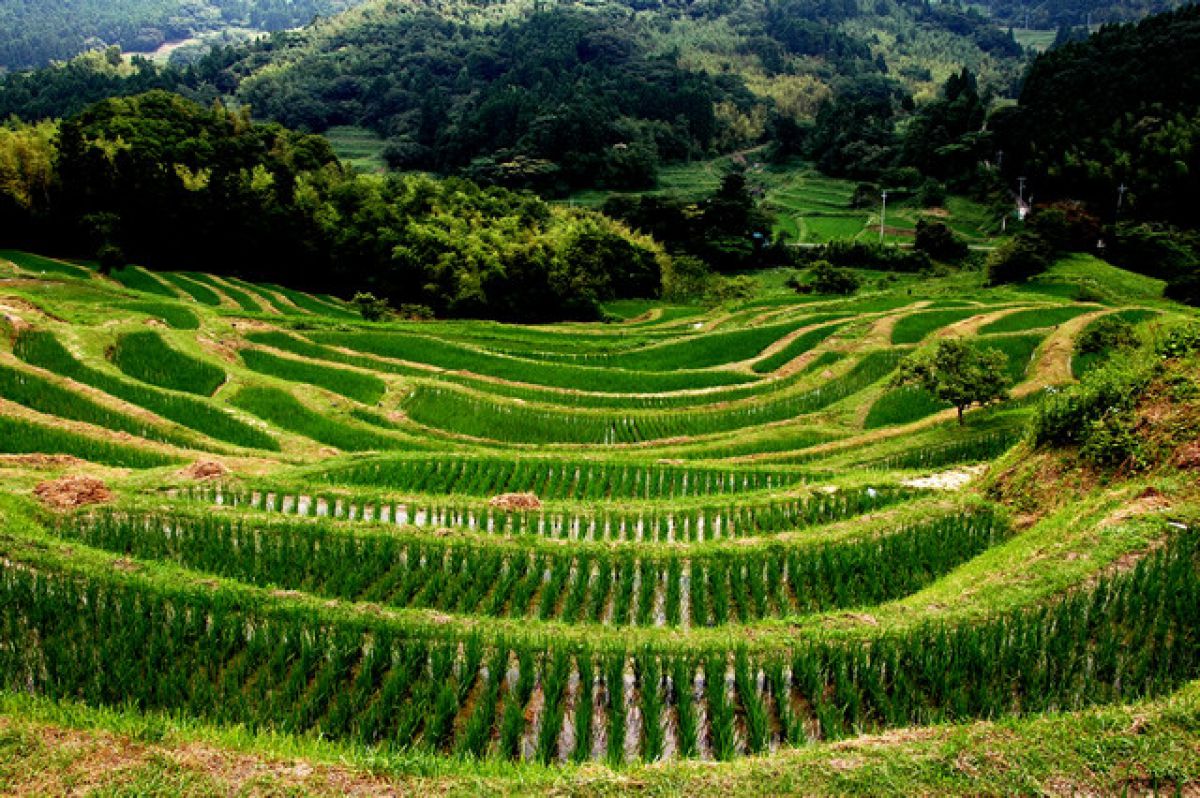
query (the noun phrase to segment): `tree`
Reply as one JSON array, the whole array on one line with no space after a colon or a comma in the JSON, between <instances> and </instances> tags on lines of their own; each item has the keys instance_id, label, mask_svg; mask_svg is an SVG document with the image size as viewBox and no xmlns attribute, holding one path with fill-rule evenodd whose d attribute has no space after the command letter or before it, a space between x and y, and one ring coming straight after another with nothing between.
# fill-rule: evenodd
<instances>
[{"instance_id":1,"label":"tree","mask_svg":"<svg viewBox=\"0 0 1200 798\"><path fill-rule=\"evenodd\" d=\"M990 255L987 267L989 285L995 285L1022 282L1044 272L1050 267L1054 252L1053 247L1040 236L1034 233L1025 232L1016 236Z\"/></svg>"},{"instance_id":2,"label":"tree","mask_svg":"<svg viewBox=\"0 0 1200 798\"><path fill-rule=\"evenodd\" d=\"M921 251L938 260L949 262L959 261L967 255L969 250L967 244L955 235L949 227L941 222L936 221L930 222L922 219L917 222L914 244L914 248Z\"/></svg>"},{"instance_id":3,"label":"tree","mask_svg":"<svg viewBox=\"0 0 1200 798\"><path fill-rule=\"evenodd\" d=\"M367 292L359 292L351 299L351 304L358 309L363 319L369 321L380 321L390 314L391 310L387 300L378 298L374 294Z\"/></svg>"},{"instance_id":4,"label":"tree","mask_svg":"<svg viewBox=\"0 0 1200 798\"><path fill-rule=\"evenodd\" d=\"M856 292L860 286L860 280L855 273L846 269L841 269L834 266L826 260L817 260L810 269L810 281L805 288L809 291L818 294L850 295Z\"/></svg>"},{"instance_id":5,"label":"tree","mask_svg":"<svg viewBox=\"0 0 1200 798\"><path fill-rule=\"evenodd\" d=\"M915 385L923 388L941 400L952 404L957 410L959 424L964 424L964 411L974 404L983 405L1007 398L1006 355L994 348L978 348L961 339L945 339L938 342L935 350L915 353L903 361L893 382L894 386Z\"/></svg>"}]
</instances>

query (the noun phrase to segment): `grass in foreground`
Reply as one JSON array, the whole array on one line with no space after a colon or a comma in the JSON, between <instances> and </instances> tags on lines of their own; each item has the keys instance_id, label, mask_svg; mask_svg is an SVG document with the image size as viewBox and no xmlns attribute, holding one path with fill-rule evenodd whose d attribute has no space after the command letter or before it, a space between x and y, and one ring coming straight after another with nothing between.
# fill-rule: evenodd
<instances>
[{"instance_id":1,"label":"grass in foreground","mask_svg":"<svg viewBox=\"0 0 1200 798\"><path fill-rule=\"evenodd\" d=\"M414 795L542 795L566 788L575 796L650 795L715 795L782 794L883 796L1057 794L1188 794L1200 776L1200 753L1193 740L1200 721L1200 683L1191 683L1170 697L1131 705L1021 719L913 729L778 752L768 757L747 758L717 768L705 763L639 766L616 770L596 766L555 768L443 759L420 753L388 754L304 738L256 733L155 714L144 715L125 710L100 710L12 693L0 693L0 791L14 795L66 794L85 784L99 794L191 796L241 794L320 796L397 792Z\"/></svg>"}]
</instances>

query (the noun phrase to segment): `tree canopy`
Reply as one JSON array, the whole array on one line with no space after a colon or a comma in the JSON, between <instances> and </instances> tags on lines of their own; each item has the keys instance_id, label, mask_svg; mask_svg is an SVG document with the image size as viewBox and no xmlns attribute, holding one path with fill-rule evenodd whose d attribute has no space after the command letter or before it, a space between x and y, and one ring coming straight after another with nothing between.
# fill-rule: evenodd
<instances>
[{"instance_id":1,"label":"tree canopy","mask_svg":"<svg viewBox=\"0 0 1200 798\"><path fill-rule=\"evenodd\" d=\"M369 291L395 305L424 304L440 314L532 321L596 317L600 300L657 295L665 256L656 243L595 212L552 207L536 197L458 179L441 180L419 175L381 177L355 174L341 166L324 138L251 121L247 113L215 105L207 109L173 94L157 91L134 97L106 100L61 123L55 138L52 126L9 125L0 130L0 221L8 243L111 258L115 249L131 260L153 267L191 268L337 293Z\"/></svg>"},{"instance_id":2,"label":"tree canopy","mask_svg":"<svg viewBox=\"0 0 1200 798\"><path fill-rule=\"evenodd\" d=\"M963 339L941 339L932 350L915 353L902 361L893 385L916 385L926 390L940 400L956 407L959 424L964 423L964 411L975 404L986 404L1007 398L1006 355L996 348L974 346Z\"/></svg>"}]
</instances>

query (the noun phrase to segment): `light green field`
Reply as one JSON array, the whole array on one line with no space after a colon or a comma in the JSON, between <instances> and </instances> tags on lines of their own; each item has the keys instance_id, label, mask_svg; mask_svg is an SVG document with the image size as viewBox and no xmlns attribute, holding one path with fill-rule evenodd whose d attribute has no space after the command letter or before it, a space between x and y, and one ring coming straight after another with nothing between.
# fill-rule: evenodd
<instances>
[{"instance_id":1,"label":"light green field","mask_svg":"<svg viewBox=\"0 0 1200 798\"><path fill-rule=\"evenodd\" d=\"M806 164L795 162L783 165L756 161L762 151L753 151L738 158L737 167L744 169L751 184L762 189L765 205L777 215L776 233L795 243L822 243L842 239L879 240L880 202L869 208L852 208L850 202L855 189L855 182L822 176ZM944 208L929 209L916 207L912 199L901 192L891 191L883 239L889 243L911 243L917 220L923 216L945 222L974 245L989 245L999 232L999 220L989 218L984 207L963 197L949 197ZM660 170L658 185L650 194L673 194L691 200L698 200L716 190L725 171L735 165L731 156L711 160L665 166ZM598 208L610 194L592 190L573 194L569 202Z\"/></svg>"},{"instance_id":2,"label":"light green field","mask_svg":"<svg viewBox=\"0 0 1200 798\"><path fill-rule=\"evenodd\" d=\"M328 129L324 135L329 141L340 160L364 172L384 172L388 168L382 156L386 142L370 130L349 126L340 126Z\"/></svg>"}]
</instances>

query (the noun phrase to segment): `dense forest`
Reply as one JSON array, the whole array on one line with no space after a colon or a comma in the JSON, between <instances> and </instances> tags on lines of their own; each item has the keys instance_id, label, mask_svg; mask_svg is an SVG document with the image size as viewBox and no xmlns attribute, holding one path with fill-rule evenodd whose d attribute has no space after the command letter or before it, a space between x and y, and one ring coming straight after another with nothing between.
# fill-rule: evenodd
<instances>
[{"instance_id":1,"label":"dense forest","mask_svg":"<svg viewBox=\"0 0 1200 798\"><path fill-rule=\"evenodd\" d=\"M1048 29L1083 26L1089 24L1098 25L1116 22L1136 21L1146 16L1176 9L1185 3L1180 0L1081 0L991 0L987 5L989 12L998 23L1029 28Z\"/></svg>"},{"instance_id":2,"label":"dense forest","mask_svg":"<svg viewBox=\"0 0 1200 798\"><path fill-rule=\"evenodd\" d=\"M306 24L316 16L336 13L354 4L355 0L103 0L8 0L0 4L0 69L42 66L53 60L68 59L88 49L118 44L124 50L145 52L153 51L165 43L182 40L199 33L237 27L261 31L283 30Z\"/></svg>"},{"instance_id":3,"label":"dense forest","mask_svg":"<svg viewBox=\"0 0 1200 798\"><path fill-rule=\"evenodd\" d=\"M338 163L324 138L251 122L245 113L196 105L176 95L159 91L104 101L61 123L0 126L0 227L8 244L99 254L101 268L119 268L129 260L171 268L189 267L323 291L370 290L397 303L420 304L439 314L525 320L596 317L599 300L657 295L670 263L658 245L599 214L552 207L531 195L481 187L460 179L441 181L421 176L368 176L349 173Z\"/></svg>"},{"instance_id":4,"label":"dense forest","mask_svg":"<svg viewBox=\"0 0 1200 798\"><path fill-rule=\"evenodd\" d=\"M1115 219L1119 211L1124 218L1160 220L1190 227L1196 226L1200 172L1200 75L1194 66L1200 62L1200 7L1192 5L1177 12L1152 17L1136 25L1108 26L1085 41L1068 44L1043 55L1034 62L1024 83L1017 108L996 113L991 123L1006 154L1003 171L1011 181L1026 175L1030 192L1045 200L1071 198L1084 201L1107 222Z\"/></svg>"},{"instance_id":5,"label":"dense forest","mask_svg":"<svg viewBox=\"0 0 1200 798\"><path fill-rule=\"evenodd\" d=\"M989 93L1012 94L1019 74L1022 52L1013 39L976 12L954 7L879 0L869 8L855 0L800 0L676 3L603 2L593 6L557 5L540 11L517 0L493 4L413 4L375 0L300 32L281 33L250 44L219 48L192 65L167 67L95 54L49 70L9 75L0 86L0 115L32 120L67 116L98 100L160 88L179 92L205 105L216 99L252 106L256 116L312 133L343 124L370 128L389 142L386 156L393 167L460 174L482 182L555 194L581 187L640 188L653 185L660 164L706 157L783 139L814 118L831 98L884 97L899 111L935 94L945 77L967 66Z\"/></svg>"}]
</instances>

